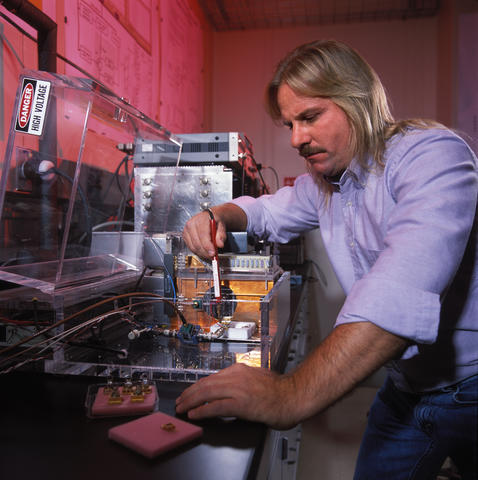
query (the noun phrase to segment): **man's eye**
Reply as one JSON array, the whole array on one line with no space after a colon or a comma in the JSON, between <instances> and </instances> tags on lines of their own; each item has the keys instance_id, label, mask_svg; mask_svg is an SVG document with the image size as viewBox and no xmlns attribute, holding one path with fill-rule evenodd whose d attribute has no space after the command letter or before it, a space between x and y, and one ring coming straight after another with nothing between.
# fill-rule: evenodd
<instances>
[{"instance_id":1,"label":"man's eye","mask_svg":"<svg viewBox=\"0 0 478 480\"><path fill-rule=\"evenodd\" d=\"M319 114L315 114L313 115L305 116L304 121L308 123L312 123L317 119L318 115Z\"/></svg>"}]
</instances>

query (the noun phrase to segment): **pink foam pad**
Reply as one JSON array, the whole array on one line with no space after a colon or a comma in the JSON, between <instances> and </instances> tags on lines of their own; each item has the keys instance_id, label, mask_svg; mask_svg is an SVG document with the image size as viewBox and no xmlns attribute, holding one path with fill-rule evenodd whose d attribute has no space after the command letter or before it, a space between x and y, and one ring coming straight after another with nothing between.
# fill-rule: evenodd
<instances>
[{"instance_id":1,"label":"pink foam pad","mask_svg":"<svg viewBox=\"0 0 478 480\"><path fill-rule=\"evenodd\" d=\"M108 437L113 440L149 458L153 458L158 455L190 441L201 436L203 432L202 428L200 427L160 412L157 412L112 428L108 431Z\"/></svg>"},{"instance_id":2,"label":"pink foam pad","mask_svg":"<svg viewBox=\"0 0 478 480\"><path fill-rule=\"evenodd\" d=\"M104 393L104 387L99 388L91 408L91 416L120 416L144 414L152 412L155 407L157 396L157 391L155 386L152 386L152 392L144 394L144 401L140 402L133 402L131 395L121 395L123 402L116 404L108 404L110 395Z\"/></svg>"}]
</instances>

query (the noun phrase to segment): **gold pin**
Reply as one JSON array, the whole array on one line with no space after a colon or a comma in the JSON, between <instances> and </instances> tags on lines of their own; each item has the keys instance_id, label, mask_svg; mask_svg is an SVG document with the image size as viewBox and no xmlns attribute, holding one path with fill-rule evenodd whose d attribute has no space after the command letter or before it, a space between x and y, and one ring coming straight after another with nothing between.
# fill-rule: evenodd
<instances>
[{"instance_id":1,"label":"gold pin","mask_svg":"<svg viewBox=\"0 0 478 480\"><path fill-rule=\"evenodd\" d=\"M127 395L128 395L132 394L133 390L133 384L129 376L126 376L125 379L124 384L122 388L122 394Z\"/></svg>"},{"instance_id":2,"label":"gold pin","mask_svg":"<svg viewBox=\"0 0 478 480\"><path fill-rule=\"evenodd\" d=\"M103 392L105 395L109 395L112 393L114 384L113 383L113 379L112 377L108 377L106 386L103 388Z\"/></svg>"},{"instance_id":3,"label":"gold pin","mask_svg":"<svg viewBox=\"0 0 478 480\"><path fill-rule=\"evenodd\" d=\"M135 403L139 403L144 402L145 397L143 391L142 385L140 384L136 384L138 385L135 385L134 389L131 393L131 402Z\"/></svg>"},{"instance_id":4,"label":"gold pin","mask_svg":"<svg viewBox=\"0 0 478 480\"><path fill-rule=\"evenodd\" d=\"M144 394L148 394L152 392L152 386L149 382L148 378L146 374L142 374L141 376L142 388Z\"/></svg>"},{"instance_id":5,"label":"gold pin","mask_svg":"<svg viewBox=\"0 0 478 480\"><path fill-rule=\"evenodd\" d=\"M164 430L168 432L172 432L176 430L176 426L174 424L170 422L171 423L164 424L160 427Z\"/></svg>"},{"instance_id":6,"label":"gold pin","mask_svg":"<svg viewBox=\"0 0 478 480\"><path fill-rule=\"evenodd\" d=\"M123 399L120 394L119 390L117 386L114 386L110 396L108 400L108 404L112 405L121 404L123 401Z\"/></svg>"}]
</instances>

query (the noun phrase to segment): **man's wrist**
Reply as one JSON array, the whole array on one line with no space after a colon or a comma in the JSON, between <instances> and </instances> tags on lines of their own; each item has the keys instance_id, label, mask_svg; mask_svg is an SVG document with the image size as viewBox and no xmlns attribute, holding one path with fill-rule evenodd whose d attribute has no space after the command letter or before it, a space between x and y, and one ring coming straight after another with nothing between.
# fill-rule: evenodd
<instances>
[{"instance_id":1,"label":"man's wrist","mask_svg":"<svg viewBox=\"0 0 478 480\"><path fill-rule=\"evenodd\" d=\"M227 231L245 231L247 226L247 217L243 209L233 203L226 203L211 207L210 209L213 213L217 222L221 222L224 226Z\"/></svg>"}]
</instances>

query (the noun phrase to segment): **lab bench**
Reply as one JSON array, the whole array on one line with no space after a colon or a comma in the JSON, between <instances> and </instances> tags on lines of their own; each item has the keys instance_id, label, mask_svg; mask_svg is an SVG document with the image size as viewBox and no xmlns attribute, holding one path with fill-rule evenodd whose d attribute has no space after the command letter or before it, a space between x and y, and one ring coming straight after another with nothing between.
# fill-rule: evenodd
<instances>
[{"instance_id":1,"label":"lab bench","mask_svg":"<svg viewBox=\"0 0 478 480\"><path fill-rule=\"evenodd\" d=\"M287 432L272 431L262 424L235 419L212 419L194 423L203 427L203 436L198 439L152 459L146 458L108 439L108 429L132 419L123 417L90 419L85 412L85 399L88 388L92 384L104 382L104 378L96 377L47 374L39 372L13 372L0 376L0 478L20 480L29 479L56 479L83 480L88 478L129 479L214 479L242 480L260 478L275 478L279 471L284 478L294 478L300 438L300 426ZM287 341L283 345L276 369L283 372L291 368L304 356L303 343L306 333L306 281L292 286L291 313L287 329ZM175 399L190 384L182 382L157 382L160 411L175 417Z\"/></svg>"}]
</instances>

